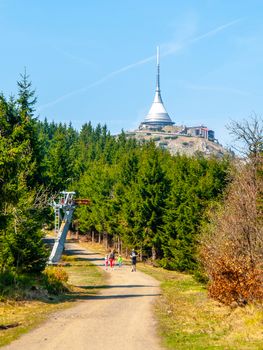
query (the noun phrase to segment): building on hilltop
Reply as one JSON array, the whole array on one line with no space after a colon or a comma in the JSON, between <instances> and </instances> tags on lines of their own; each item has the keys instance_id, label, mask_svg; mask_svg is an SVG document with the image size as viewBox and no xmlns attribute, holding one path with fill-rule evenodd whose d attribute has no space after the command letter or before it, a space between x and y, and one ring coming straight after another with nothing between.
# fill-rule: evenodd
<instances>
[{"instance_id":1,"label":"building on hilltop","mask_svg":"<svg viewBox=\"0 0 263 350\"><path fill-rule=\"evenodd\" d=\"M143 122L140 124L139 129L161 130L163 127L174 124L171 119L164 106L161 95L160 84L160 68L159 51L159 47L157 47L157 72L156 87L154 100L152 105L150 109Z\"/></svg>"},{"instance_id":2,"label":"building on hilltop","mask_svg":"<svg viewBox=\"0 0 263 350\"><path fill-rule=\"evenodd\" d=\"M212 130L207 128L206 126L202 125L201 126L187 127L186 128L186 133L191 136L198 137L202 137L211 141L215 141L215 132Z\"/></svg>"},{"instance_id":3,"label":"building on hilltop","mask_svg":"<svg viewBox=\"0 0 263 350\"><path fill-rule=\"evenodd\" d=\"M157 46L157 74L155 94L152 106L137 130L130 131L126 132L126 136L130 138L134 138L139 142L143 143L152 140L157 146L170 152L172 155L181 154L189 156L194 156L202 154L207 157L214 156L220 158L229 153L218 141L215 137L215 132L203 125L191 126L175 124L171 119L164 106L161 95L160 84L160 68L159 49Z\"/></svg>"}]
</instances>

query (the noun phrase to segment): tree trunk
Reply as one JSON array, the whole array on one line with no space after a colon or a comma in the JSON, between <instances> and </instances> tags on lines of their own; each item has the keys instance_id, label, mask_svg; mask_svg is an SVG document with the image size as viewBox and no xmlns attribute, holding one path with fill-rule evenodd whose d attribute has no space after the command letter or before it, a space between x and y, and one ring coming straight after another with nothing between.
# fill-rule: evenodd
<instances>
[{"instance_id":1,"label":"tree trunk","mask_svg":"<svg viewBox=\"0 0 263 350\"><path fill-rule=\"evenodd\" d=\"M117 240L117 249L119 255L120 253L120 239L118 235Z\"/></svg>"},{"instance_id":2,"label":"tree trunk","mask_svg":"<svg viewBox=\"0 0 263 350\"><path fill-rule=\"evenodd\" d=\"M152 246L152 260L155 261L156 259L156 250L154 246Z\"/></svg>"},{"instance_id":3,"label":"tree trunk","mask_svg":"<svg viewBox=\"0 0 263 350\"><path fill-rule=\"evenodd\" d=\"M139 259L142 263L143 258L142 253L142 245L139 252Z\"/></svg>"},{"instance_id":4,"label":"tree trunk","mask_svg":"<svg viewBox=\"0 0 263 350\"><path fill-rule=\"evenodd\" d=\"M108 233L104 231L103 234L103 236L105 240L104 245L107 250L109 246L108 237Z\"/></svg>"},{"instance_id":5,"label":"tree trunk","mask_svg":"<svg viewBox=\"0 0 263 350\"><path fill-rule=\"evenodd\" d=\"M93 244L94 242L94 231L91 232L91 238Z\"/></svg>"}]
</instances>

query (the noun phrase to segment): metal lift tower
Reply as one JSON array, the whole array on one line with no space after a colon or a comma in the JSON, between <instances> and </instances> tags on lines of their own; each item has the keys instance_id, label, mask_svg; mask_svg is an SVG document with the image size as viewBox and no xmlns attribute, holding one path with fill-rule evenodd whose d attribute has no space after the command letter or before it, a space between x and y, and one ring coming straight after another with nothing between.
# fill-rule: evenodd
<instances>
[{"instance_id":1,"label":"metal lift tower","mask_svg":"<svg viewBox=\"0 0 263 350\"><path fill-rule=\"evenodd\" d=\"M76 192L68 192L64 191L60 193L60 197L58 203L54 201L52 205L54 209L55 213L55 232L58 234L56 239L47 264L56 264L60 260L64 247L68 230L72 219L73 213L76 207L76 203L73 198Z\"/></svg>"},{"instance_id":2,"label":"metal lift tower","mask_svg":"<svg viewBox=\"0 0 263 350\"><path fill-rule=\"evenodd\" d=\"M58 263L61 257L66 239L67 233L69 229L70 224L72 220L73 213L77 205L86 205L90 204L90 199L74 199L75 192L70 192L64 191L59 193L60 195L58 203L53 201L52 205L54 209L55 215L55 231L57 234L54 245L49 258L48 263L50 265Z\"/></svg>"}]
</instances>

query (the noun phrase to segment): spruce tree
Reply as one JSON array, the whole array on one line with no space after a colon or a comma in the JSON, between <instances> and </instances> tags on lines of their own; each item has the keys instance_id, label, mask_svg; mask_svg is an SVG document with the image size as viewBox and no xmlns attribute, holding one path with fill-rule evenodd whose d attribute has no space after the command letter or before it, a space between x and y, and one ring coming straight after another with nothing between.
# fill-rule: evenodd
<instances>
[{"instance_id":1,"label":"spruce tree","mask_svg":"<svg viewBox=\"0 0 263 350\"><path fill-rule=\"evenodd\" d=\"M152 142L144 147L143 157L140 162L137 183L133 183L129 196L130 208L127 208L127 218L132 226L133 234L137 237L136 241L140 248L143 247L144 252L154 260L161 256L161 233L160 229L163 223L163 213L165 206L165 201L168 195L170 187L170 183L163 169L160 158L161 153Z\"/></svg>"},{"instance_id":2,"label":"spruce tree","mask_svg":"<svg viewBox=\"0 0 263 350\"><path fill-rule=\"evenodd\" d=\"M8 103L2 96L0 102L0 114L1 136L0 146L2 149L0 175L3 182L0 192L1 197L0 214L1 218L0 237L1 252L0 253L0 267L1 271L8 269L15 269L19 272L24 271L40 271L43 267L43 262L46 258L46 255L42 240L42 235L40 231L42 220L40 220L38 202L39 193L36 161L38 152L36 136L32 119L31 110L27 108L26 99L26 95L20 100L22 93L20 90L21 95L16 102L12 97Z\"/></svg>"}]
</instances>

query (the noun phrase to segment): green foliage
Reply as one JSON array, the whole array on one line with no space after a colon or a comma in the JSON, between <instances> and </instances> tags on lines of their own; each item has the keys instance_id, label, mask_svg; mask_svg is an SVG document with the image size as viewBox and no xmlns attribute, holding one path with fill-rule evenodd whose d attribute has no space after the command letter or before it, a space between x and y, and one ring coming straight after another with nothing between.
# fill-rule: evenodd
<instances>
[{"instance_id":1,"label":"green foliage","mask_svg":"<svg viewBox=\"0 0 263 350\"><path fill-rule=\"evenodd\" d=\"M196 269L196 247L198 240L199 226L210 203L220 199L228 180L227 175L228 161L222 160L173 156L158 147L152 142L137 143L135 139L127 138L123 131L116 137L111 136L105 125L92 126L90 122L83 125L79 133L70 125L50 123L46 120L40 121L34 118L34 108L36 100L26 71L18 84L18 98L11 97L8 101L2 94L0 98L0 264L0 270L41 271L44 267L47 253L42 241L41 225L49 220L47 206L47 194L54 194L62 190L75 190L79 198L90 198L91 205L77 208L74 220L81 232L86 233L92 231L106 237L109 241L121 241L124 248L136 248L144 258L157 259L160 264L168 269L191 270Z\"/></svg>"},{"instance_id":2,"label":"green foliage","mask_svg":"<svg viewBox=\"0 0 263 350\"><path fill-rule=\"evenodd\" d=\"M18 273L15 271L6 271L0 273L0 296L3 300L7 297L11 298L20 299L25 297L29 297L32 292L37 291L36 295L45 295L46 291L51 294L57 295L69 290L67 283L69 277L67 272L62 267L58 267L48 266L41 274L27 273Z\"/></svg>"},{"instance_id":3,"label":"green foliage","mask_svg":"<svg viewBox=\"0 0 263 350\"><path fill-rule=\"evenodd\" d=\"M172 188L168 198L164 217L163 234L162 238L164 255L161 264L164 267L183 271L187 270L192 271L196 269L196 249L198 238L199 228L204 216L205 211L212 202L220 199L227 182L228 169L229 165L227 160L220 161L213 159L195 158L191 158L183 156L178 156L173 159L173 163L170 169L172 169Z\"/></svg>"},{"instance_id":4,"label":"green foliage","mask_svg":"<svg viewBox=\"0 0 263 350\"><path fill-rule=\"evenodd\" d=\"M201 157L197 158L190 158L179 156L172 157L169 153L157 149L153 143L146 143L141 146L128 143L122 133L119 138L119 146L111 162L107 162L103 156L100 161L89 161L89 169L85 171L75 185L79 192L80 197L91 199L91 206L78 209L76 214L79 227L83 232L95 231L108 234L108 238L114 239L118 236L126 247L134 247L141 252L141 256L158 258L161 265L169 269L188 270L192 271L196 269L196 248L198 240L199 228L206 209L213 201L219 200L228 181L228 160L205 159Z\"/></svg>"},{"instance_id":5,"label":"green foliage","mask_svg":"<svg viewBox=\"0 0 263 350\"><path fill-rule=\"evenodd\" d=\"M7 298L12 298L17 300L22 298L26 296L27 292L36 288L35 286L41 282L38 275L32 274L22 273L18 273L14 271L8 271L8 270L0 273L0 297L3 301Z\"/></svg>"},{"instance_id":6,"label":"green foliage","mask_svg":"<svg viewBox=\"0 0 263 350\"><path fill-rule=\"evenodd\" d=\"M0 274L0 290L2 295L3 293L5 288L7 288L14 285L16 278L15 273L10 271L6 271L1 273Z\"/></svg>"},{"instance_id":7,"label":"green foliage","mask_svg":"<svg viewBox=\"0 0 263 350\"><path fill-rule=\"evenodd\" d=\"M39 174L39 153L38 140L36 130L36 121L32 118L33 108L35 102L34 93L30 88L32 83L28 83L26 73L22 78L22 82L18 82L19 90L19 95L16 101L12 96L8 102L2 95L0 99L0 198L0 271L15 270L18 272L31 271L41 271L44 267L46 256L46 252L42 240L42 236L40 228L43 221L42 214L43 208L39 207L38 197L41 191L41 180Z\"/></svg>"}]
</instances>

